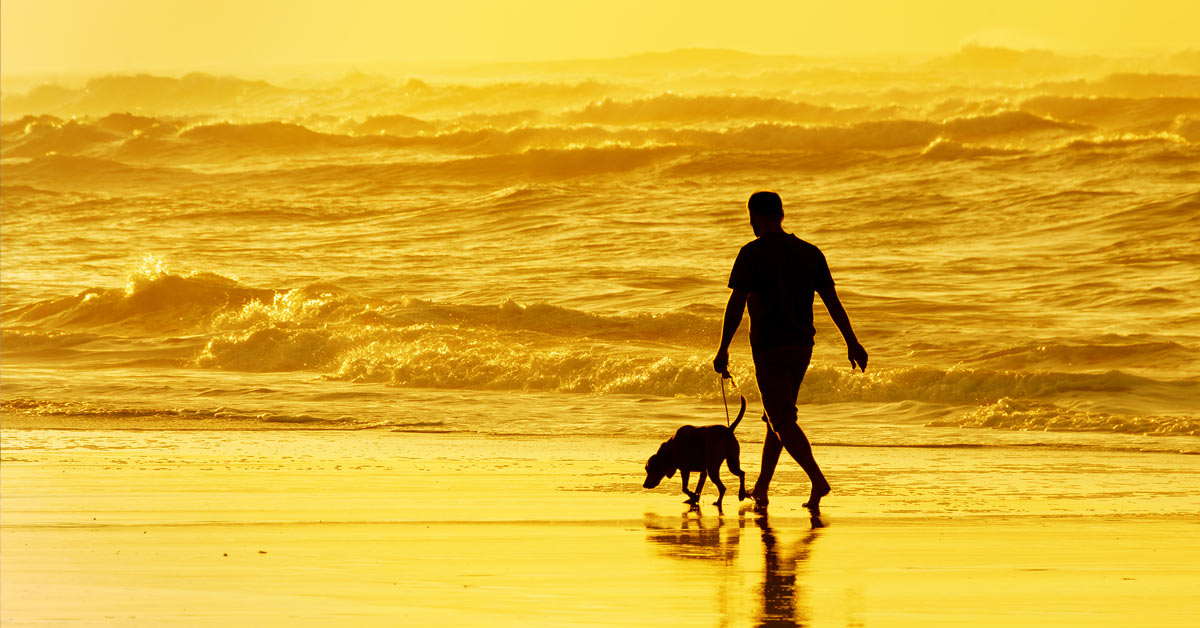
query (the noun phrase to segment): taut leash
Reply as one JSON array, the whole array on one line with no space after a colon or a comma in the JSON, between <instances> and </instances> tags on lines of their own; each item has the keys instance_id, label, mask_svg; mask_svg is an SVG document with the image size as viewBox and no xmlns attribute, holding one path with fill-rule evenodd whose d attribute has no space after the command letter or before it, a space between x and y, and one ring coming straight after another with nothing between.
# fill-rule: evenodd
<instances>
[{"instance_id":1,"label":"taut leash","mask_svg":"<svg viewBox=\"0 0 1200 628\"><path fill-rule=\"evenodd\" d=\"M722 395L722 398L724 406L727 423L727 428L730 423L729 414L724 381L725 377L723 375L719 377Z\"/></svg>"},{"instance_id":2,"label":"taut leash","mask_svg":"<svg viewBox=\"0 0 1200 628\"><path fill-rule=\"evenodd\" d=\"M729 373L726 371L719 375L722 397L727 423L727 428L730 424L729 412L725 387L725 380L728 379L733 387L733 388L738 390L739 395L742 399L744 405L744 395L741 394L736 382Z\"/></svg>"}]
</instances>

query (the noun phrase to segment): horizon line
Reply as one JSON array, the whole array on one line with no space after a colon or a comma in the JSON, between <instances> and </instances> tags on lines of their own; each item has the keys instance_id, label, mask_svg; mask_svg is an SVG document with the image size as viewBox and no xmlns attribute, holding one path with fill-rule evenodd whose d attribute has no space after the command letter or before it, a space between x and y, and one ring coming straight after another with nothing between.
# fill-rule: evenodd
<instances>
[{"instance_id":1,"label":"horizon line","mask_svg":"<svg viewBox=\"0 0 1200 628\"><path fill-rule=\"evenodd\" d=\"M16 71L5 69L0 60L0 81L32 81L68 78L75 79L104 76L151 75L184 75L198 73L234 76L241 74L256 75L290 73L306 70L357 72L367 74L358 67L410 66L427 70L458 71L502 67L533 67L549 65L612 63L629 62L641 57L668 57L675 55L706 53L781 61L790 60L815 62L864 61L887 58L910 61L950 56L972 49L1003 51L1030 54L1049 54L1067 59L1094 57L1116 58L1144 56L1174 56L1192 53L1200 54L1200 46L1177 47L1136 47L1102 50L1075 50L1014 46L974 42L965 42L956 48L939 51L913 52L881 52L827 55L787 53L766 53L734 48L712 47L688 47L656 50L652 49L622 55L583 57L567 57L533 60L512 59L500 60L454 59L426 60L383 59L352 61L306 62L279 64L248 65L239 70L223 65L198 65L187 68L175 66L146 66L116 69L68 69L33 71Z\"/></svg>"}]
</instances>

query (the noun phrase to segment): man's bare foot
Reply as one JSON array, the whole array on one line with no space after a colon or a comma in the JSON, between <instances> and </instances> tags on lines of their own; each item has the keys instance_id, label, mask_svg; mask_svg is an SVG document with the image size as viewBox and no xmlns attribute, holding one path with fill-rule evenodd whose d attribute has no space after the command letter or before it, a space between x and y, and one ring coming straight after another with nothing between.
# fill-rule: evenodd
<instances>
[{"instance_id":1,"label":"man's bare foot","mask_svg":"<svg viewBox=\"0 0 1200 628\"><path fill-rule=\"evenodd\" d=\"M823 482L819 485L814 485L811 491L809 500L802 505L814 513L819 513L820 500L831 492L831 486L827 483Z\"/></svg>"},{"instance_id":2,"label":"man's bare foot","mask_svg":"<svg viewBox=\"0 0 1200 628\"><path fill-rule=\"evenodd\" d=\"M755 503L755 506L760 508L768 506L769 501L766 488L757 483L756 483L750 494Z\"/></svg>"}]
</instances>

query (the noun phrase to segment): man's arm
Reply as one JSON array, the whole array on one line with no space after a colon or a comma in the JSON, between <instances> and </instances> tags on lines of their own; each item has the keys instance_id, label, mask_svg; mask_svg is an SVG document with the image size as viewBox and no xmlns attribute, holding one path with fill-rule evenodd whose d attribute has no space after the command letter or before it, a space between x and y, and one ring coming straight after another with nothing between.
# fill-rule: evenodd
<instances>
[{"instance_id":1,"label":"man's arm","mask_svg":"<svg viewBox=\"0 0 1200 628\"><path fill-rule=\"evenodd\" d=\"M748 292L733 289L724 312L721 344L713 363L715 372L728 376L728 349L739 326L743 316L748 296Z\"/></svg>"},{"instance_id":2,"label":"man's arm","mask_svg":"<svg viewBox=\"0 0 1200 628\"><path fill-rule=\"evenodd\" d=\"M853 368L858 367L864 372L867 365L867 353L855 336L847 314L837 295L836 290L832 284L827 287L818 291L832 319L842 334L847 344L849 359Z\"/></svg>"}]
</instances>

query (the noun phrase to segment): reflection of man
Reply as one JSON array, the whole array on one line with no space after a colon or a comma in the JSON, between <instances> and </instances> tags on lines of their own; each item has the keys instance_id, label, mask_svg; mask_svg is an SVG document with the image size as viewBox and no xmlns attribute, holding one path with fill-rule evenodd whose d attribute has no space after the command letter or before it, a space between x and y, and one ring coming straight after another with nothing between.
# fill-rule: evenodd
<instances>
[{"instance_id":1,"label":"reflection of man","mask_svg":"<svg viewBox=\"0 0 1200 628\"><path fill-rule=\"evenodd\" d=\"M732 291L725 311L721 344L713 363L716 371L728 375L728 349L748 303L751 321L750 342L768 428L763 450L761 472L751 495L760 507L768 503L768 488L783 447L808 474L811 484L810 500L803 505L817 513L821 498L830 492L830 486L814 459L809 441L797 424L795 401L811 357L814 333L812 307L814 292L820 295L831 317L845 338L852 367L867 368L867 354L856 338L844 309L837 296L826 260L817 247L782 230L783 211L780 197L773 192L757 192L750 197L748 204L751 225L756 239L742 247L735 261L728 284Z\"/></svg>"},{"instance_id":2,"label":"reflection of man","mask_svg":"<svg viewBox=\"0 0 1200 628\"><path fill-rule=\"evenodd\" d=\"M766 512L762 512L757 522L762 532L762 538L764 545L764 578L761 593L763 606L758 626L765 627L795 627L805 625L808 614L803 605L797 603L796 580L800 565L807 559L810 547L817 535L817 529L824 526L818 517L814 515L811 521L812 526L805 538L795 545L794 553L789 560L781 560L775 535L767 520Z\"/></svg>"},{"instance_id":3,"label":"reflection of man","mask_svg":"<svg viewBox=\"0 0 1200 628\"><path fill-rule=\"evenodd\" d=\"M764 577L761 594L763 606L759 626L792 627L799 626L796 602L796 559L789 565L781 565L776 539L768 523L765 514L758 520L764 546Z\"/></svg>"}]
</instances>

